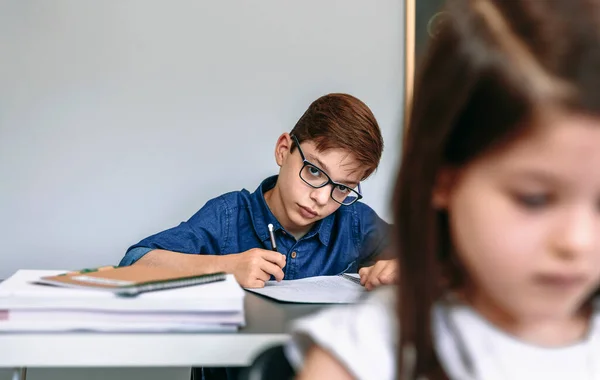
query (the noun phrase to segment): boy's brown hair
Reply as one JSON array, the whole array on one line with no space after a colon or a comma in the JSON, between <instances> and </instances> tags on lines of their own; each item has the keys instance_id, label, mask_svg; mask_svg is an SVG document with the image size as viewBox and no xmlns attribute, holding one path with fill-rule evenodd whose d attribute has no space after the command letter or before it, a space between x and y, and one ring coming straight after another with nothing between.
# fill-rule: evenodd
<instances>
[{"instance_id":1,"label":"boy's brown hair","mask_svg":"<svg viewBox=\"0 0 600 380\"><path fill-rule=\"evenodd\" d=\"M365 170L362 180L370 176L376 169L379 164L383 149L383 140L380 129L374 115L365 103L351 95L339 93L333 93L321 97L313 102L298 121L290 133L296 137L300 142L307 141L314 142L318 151L325 151L329 149L342 149L351 153Z\"/></svg>"}]
</instances>

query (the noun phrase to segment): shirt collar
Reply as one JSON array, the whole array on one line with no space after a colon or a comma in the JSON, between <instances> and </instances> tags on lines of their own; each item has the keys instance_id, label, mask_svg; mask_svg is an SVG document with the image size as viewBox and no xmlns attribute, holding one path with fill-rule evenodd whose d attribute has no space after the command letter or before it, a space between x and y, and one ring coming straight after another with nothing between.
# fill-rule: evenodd
<instances>
[{"instance_id":1,"label":"shirt collar","mask_svg":"<svg viewBox=\"0 0 600 380\"><path fill-rule=\"evenodd\" d=\"M264 197L264 193L273 188L277 181L278 176L277 175L266 178L254 192L250 194L250 205L251 217L254 228L258 236L263 242L269 240L268 224L273 224L275 231L284 230L269 208ZM333 214L317 222L304 237L308 238L318 234L319 239L326 247L329 242L334 219L336 213Z\"/></svg>"}]
</instances>

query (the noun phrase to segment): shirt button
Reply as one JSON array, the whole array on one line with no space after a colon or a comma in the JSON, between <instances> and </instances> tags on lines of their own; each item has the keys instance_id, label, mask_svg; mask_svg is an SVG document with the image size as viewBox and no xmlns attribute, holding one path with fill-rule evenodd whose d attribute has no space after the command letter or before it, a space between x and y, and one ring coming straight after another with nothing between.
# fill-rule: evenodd
<instances>
[{"instance_id":1,"label":"shirt button","mask_svg":"<svg viewBox=\"0 0 600 380\"><path fill-rule=\"evenodd\" d=\"M293 251L291 254L291 258L294 259L295 259L297 255L296 251Z\"/></svg>"}]
</instances>

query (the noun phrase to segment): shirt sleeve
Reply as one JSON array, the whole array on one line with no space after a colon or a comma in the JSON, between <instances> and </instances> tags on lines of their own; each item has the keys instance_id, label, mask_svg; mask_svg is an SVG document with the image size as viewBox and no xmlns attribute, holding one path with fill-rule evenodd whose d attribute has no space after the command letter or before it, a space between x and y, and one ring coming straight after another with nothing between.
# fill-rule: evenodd
<instances>
[{"instance_id":1,"label":"shirt sleeve","mask_svg":"<svg viewBox=\"0 0 600 380\"><path fill-rule=\"evenodd\" d=\"M395 307L395 287L389 286L376 290L363 303L347 306L330 308L311 316L298 320L291 326L292 338L285 347L286 356L293 367L298 372L303 365L306 354L311 345L316 344L333 355L356 379L372 379L391 380L396 378L396 343L397 335Z\"/></svg>"},{"instance_id":2,"label":"shirt sleeve","mask_svg":"<svg viewBox=\"0 0 600 380\"><path fill-rule=\"evenodd\" d=\"M359 267L372 265L375 261L379 259L389 246L390 238L391 226L378 216L376 212L366 205L362 204L359 213Z\"/></svg>"},{"instance_id":3,"label":"shirt sleeve","mask_svg":"<svg viewBox=\"0 0 600 380\"><path fill-rule=\"evenodd\" d=\"M224 199L216 198L209 201L195 214L187 221L181 223L177 226L166 230L146 238L129 248L119 265L124 266L133 264L150 251L160 249L189 254L217 254L222 253L223 248L226 244L229 236L229 222L231 210L227 208Z\"/></svg>"}]
</instances>

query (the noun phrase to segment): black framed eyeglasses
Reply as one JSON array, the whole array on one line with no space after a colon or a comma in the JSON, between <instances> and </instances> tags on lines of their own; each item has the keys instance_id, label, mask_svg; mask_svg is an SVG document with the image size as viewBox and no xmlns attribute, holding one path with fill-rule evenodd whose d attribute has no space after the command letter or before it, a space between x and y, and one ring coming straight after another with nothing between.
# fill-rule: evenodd
<instances>
[{"instance_id":1,"label":"black framed eyeglasses","mask_svg":"<svg viewBox=\"0 0 600 380\"><path fill-rule=\"evenodd\" d=\"M335 182L331 179L327 173L314 164L307 160L301 148L298 139L292 135L291 138L298 148L300 154L303 161L303 165L299 173L299 177L308 185L313 188L322 188L330 184L332 185L330 196L336 202L345 206L351 205L363 197L359 183L355 189L343 184Z\"/></svg>"}]
</instances>

